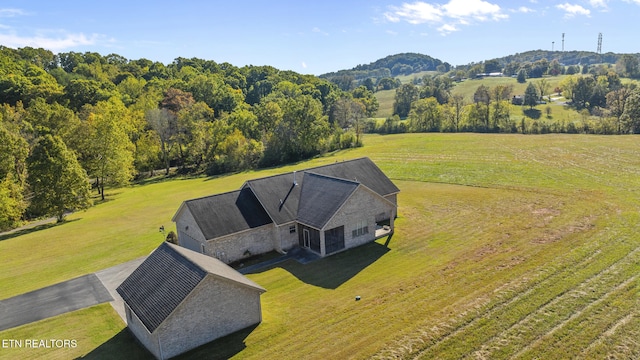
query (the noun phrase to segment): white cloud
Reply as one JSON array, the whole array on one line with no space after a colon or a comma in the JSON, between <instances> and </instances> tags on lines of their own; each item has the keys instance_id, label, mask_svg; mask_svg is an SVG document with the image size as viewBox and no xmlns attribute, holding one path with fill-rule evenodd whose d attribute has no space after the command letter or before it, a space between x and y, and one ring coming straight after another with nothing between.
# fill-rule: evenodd
<instances>
[{"instance_id":1,"label":"white cloud","mask_svg":"<svg viewBox=\"0 0 640 360\"><path fill-rule=\"evenodd\" d=\"M315 26L312 30L312 32L321 34L327 36L330 34L326 32L321 30L320 28L316 27Z\"/></svg>"},{"instance_id":2,"label":"white cloud","mask_svg":"<svg viewBox=\"0 0 640 360\"><path fill-rule=\"evenodd\" d=\"M398 32L393 31L391 30L387 30L386 33L394 36L398 35Z\"/></svg>"},{"instance_id":3,"label":"white cloud","mask_svg":"<svg viewBox=\"0 0 640 360\"><path fill-rule=\"evenodd\" d=\"M54 52L58 52L79 46L92 45L96 44L98 41L104 39L104 36L94 34L87 36L82 33L77 34L63 33L59 36L49 36L40 34L33 36L22 36L18 35L13 32L7 33L0 33L0 43L6 46L14 48L25 47L27 46L37 48L42 48L50 50Z\"/></svg>"},{"instance_id":4,"label":"white cloud","mask_svg":"<svg viewBox=\"0 0 640 360\"><path fill-rule=\"evenodd\" d=\"M607 8L607 4L608 0L589 0L589 2L592 7L596 7Z\"/></svg>"},{"instance_id":5,"label":"white cloud","mask_svg":"<svg viewBox=\"0 0 640 360\"><path fill-rule=\"evenodd\" d=\"M23 10L19 9L8 8L6 9L0 9L0 17L13 17L17 16L26 15L26 14Z\"/></svg>"},{"instance_id":6,"label":"white cloud","mask_svg":"<svg viewBox=\"0 0 640 360\"><path fill-rule=\"evenodd\" d=\"M625 2L630 3L634 3L640 5L640 0L624 0Z\"/></svg>"},{"instance_id":7,"label":"white cloud","mask_svg":"<svg viewBox=\"0 0 640 360\"><path fill-rule=\"evenodd\" d=\"M389 6L389 11L384 14L387 21L394 22L405 21L414 25L427 23L436 26L439 32L444 35L459 30L459 25L469 25L475 22L498 21L508 18L508 15L503 12L499 5L482 0L450 0L444 4L432 4L421 1L417 1L413 3L403 3L401 7L393 6Z\"/></svg>"},{"instance_id":8,"label":"white cloud","mask_svg":"<svg viewBox=\"0 0 640 360\"><path fill-rule=\"evenodd\" d=\"M455 25L449 24L445 24L441 26L436 30L443 36L459 30Z\"/></svg>"},{"instance_id":9,"label":"white cloud","mask_svg":"<svg viewBox=\"0 0 640 360\"><path fill-rule=\"evenodd\" d=\"M306 69L307 67L306 61L305 63L303 60L301 64L302 68Z\"/></svg>"},{"instance_id":10,"label":"white cloud","mask_svg":"<svg viewBox=\"0 0 640 360\"><path fill-rule=\"evenodd\" d=\"M565 11L565 18L569 18L573 17L577 15L583 15L589 17L590 17L590 10L586 9L583 7L579 5L575 4L563 3L565 4L560 4L556 5L556 8Z\"/></svg>"},{"instance_id":11,"label":"white cloud","mask_svg":"<svg viewBox=\"0 0 640 360\"><path fill-rule=\"evenodd\" d=\"M514 10L511 11L515 12L524 13L529 13L536 12L536 10L523 6L520 7Z\"/></svg>"},{"instance_id":12,"label":"white cloud","mask_svg":"<svg viewBox=\"0 0 640 360\"><path fill-rule=\"evenodd\" d=\"M405 3L400 7L390 7L392 11L385 13L385 17L392 22L399 22L400 20L404 20L412 24L419 24L427 22L438 22L442 20L443 13L441 6L435 5L437 6L422 2L416 2L412 4Z\"/></svg>"},{"instance_id":13,"label":"white cloud","mask_svg":"<svg viewBox=\"0 0 640 360\"><path fill-rule=\"evenodd\" d=\"M508 17L506 14L502 13L501 9L499 5L490 3L482 0L451 0L446 4L441 7L446 10L446 15L453 18L462 19L473 19L481 21L496 20L504 19Z\"/></svg>"}]
</instances>

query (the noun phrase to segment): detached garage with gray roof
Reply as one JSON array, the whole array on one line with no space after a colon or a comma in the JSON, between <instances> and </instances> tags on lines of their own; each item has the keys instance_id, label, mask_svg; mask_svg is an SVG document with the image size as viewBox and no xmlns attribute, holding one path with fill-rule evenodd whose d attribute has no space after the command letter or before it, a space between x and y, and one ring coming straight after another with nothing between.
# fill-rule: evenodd
<instances>
[{"instance_id":1,"label":"detached garage with gray roof","mask_svg":"<svg viewBox=\"0 0 640 360\"><path fill-rule=\"evenodd\" d=\"M260 296L266 290L217 259L165 242L152 252L149 256L116 290L124 300L127 323L129 328L140 342L157 358L165 359L175 356L216 339L261 322L262 318Z\"/></svg>"},{"instance_id":2,"label":"detached garage with gray roof","mask_svg":"<svg viewBox=\"0 0 640 360\"><path fill-rule=\"evenodd\" d=\"M219 259L226 263L238 261L253 255L276 251L284 253L294 247L304 248L321 256L325 256L369 242L392 233L397 212L397 195L400 189L367 157L246 181L239 190L186 201L180 207L172 219L176 224L179 245Z\"/></svg>"}]
</instances>

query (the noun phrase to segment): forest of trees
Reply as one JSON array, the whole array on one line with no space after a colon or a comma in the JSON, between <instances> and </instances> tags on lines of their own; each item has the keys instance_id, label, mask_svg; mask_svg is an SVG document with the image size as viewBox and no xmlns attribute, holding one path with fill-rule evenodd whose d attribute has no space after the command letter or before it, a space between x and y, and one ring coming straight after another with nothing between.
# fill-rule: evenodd
<instances>
[{"instance_id":1,"label":"forest of trees","mask_svg":"<svg viewBox=\"0 0 640 360\"><path fill-rule=\"evenodd\" d=\"M344 92L334 83L314 76L279 70L269 66L247 66L240 68L227 63L219 64L210 60L178 58L168 65L144 59L130 60L116 54L78 53L72 52L56 54L44 49L0 47L0 230L13 227L26 219L55 215L61 221L66 212L91 206L91 187L104 199L105 187L123 185L154 170L176 168L181 172L201 172L215 174L295 161L327 151L361 145L365 119L376 112L378 104L373 92L362 86Z\"/></svg>"},{"instance_id":2,"label":"forest of trees","mask_svg":"<svg viewBox=\"0 0 640 360\"><path fill-rule=\"evenodd\" d=\"M320 75L320 78L327 79L335 83L343 90L347 91L362 85L373 91L378 88L385 90L398 87L400 85L394 77L401 75L408 75L424 71L434 71L447 72L452 68L450 64L423 54L411 53L400 53L402 54L391 55L366 65L359 65L349 70L344 70Z\"/></svg>"}]
</instances>

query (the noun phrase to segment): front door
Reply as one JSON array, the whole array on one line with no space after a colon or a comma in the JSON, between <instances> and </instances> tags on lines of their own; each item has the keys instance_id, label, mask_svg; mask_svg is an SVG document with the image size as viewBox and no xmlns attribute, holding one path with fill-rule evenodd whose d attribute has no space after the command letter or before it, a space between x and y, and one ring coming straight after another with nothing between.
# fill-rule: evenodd
<instances>
[{"instance_id":1,"label":"front door","mask_svg":"<svg viewBox=\"0 0 640 360\"><path fill-rule=\"evenodd\" d=\"M310 234L308 229L303 229L303 247L308 248L310 247Z\"/></svg>"}]
</instances>

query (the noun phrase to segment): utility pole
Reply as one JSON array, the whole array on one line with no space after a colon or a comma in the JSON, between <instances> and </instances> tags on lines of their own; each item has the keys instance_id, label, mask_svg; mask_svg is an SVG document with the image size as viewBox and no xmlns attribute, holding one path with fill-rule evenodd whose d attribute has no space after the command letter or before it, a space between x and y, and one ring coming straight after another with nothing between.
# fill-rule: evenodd
<instances>
[{"instance_id":1,"label":"utility pole","mask_svg":"<svg viewBox=\"0 0 640 360\"><path fill-rule=\"evenodd\" d=\"M564 52L564 43L565 33L562 33L562 52Z\"/></svg>"},{"instance_id":2,"label":"utility pole","mask_svg":"<svg viewBox=\"0 0 640 360\"><path fill-rule=\"evenodd\" d=\"M552 51L554 51L554 43L556 42L552 41Z\"/></svg>"}]
</instances>

